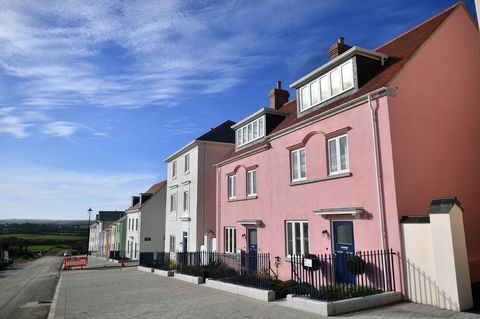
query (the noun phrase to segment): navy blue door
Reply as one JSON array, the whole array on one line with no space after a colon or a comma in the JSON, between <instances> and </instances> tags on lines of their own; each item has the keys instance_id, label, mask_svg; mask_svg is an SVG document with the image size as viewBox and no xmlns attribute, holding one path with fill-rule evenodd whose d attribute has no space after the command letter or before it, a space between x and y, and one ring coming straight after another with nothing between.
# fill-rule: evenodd
<instances>
[{"instance_id":1,"label":"navy blue door","mask_svg":"<svg viewBox=\"0 0 480 319\"><path fill-rule=\"evenodd\" d=\"M335 270L336 280L338 283L342 283L355 284L355 275L349 272L349 268L347 265L347 258L355 253L354 242L353 221L333 221L332 223L334 243L333 244L334 253L336 254L335 265Z\"/></svg>"},{"instance_id":2,"label":"navy blue door","mask_svg":"<svg viewBox=\"0 0 480 319\"><path fill-rule=\"evenodd\" d=\"M248 228L248 265L249 269L247 269L251 272L256 272L257 268L257 229L255 228Z\"/></svg>"}]
</instances>

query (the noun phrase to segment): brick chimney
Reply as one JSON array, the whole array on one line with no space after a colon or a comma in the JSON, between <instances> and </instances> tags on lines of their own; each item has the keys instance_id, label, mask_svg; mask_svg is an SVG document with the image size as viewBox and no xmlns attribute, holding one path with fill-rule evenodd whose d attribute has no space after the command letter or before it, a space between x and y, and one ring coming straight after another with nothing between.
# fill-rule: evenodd
<instances>
[{"instance_id":1,"label":"brick chimney","mask_svg":"<svg viewBox=\"0 0 480 319\"><path fill-rule=\"evenodd\" d=\"M351 48L352 47L344 43L344 39L345 38L341 37L339 38L338 38L337 42L331 46L328 52L330 59L333 59L345 52Z\"/></svg>"},{"instance_id":2,"label":"brick chimney","mask_svg":"<svg viewBox=\"0 0 480 319\"><path fill-rule=\"evenodd\" d=\"M275 109L277 109L281 107L281 106L289 101L289 97L290 95L288 91L282 89L281 85L281 81L277 81L276 84L276 88L272 90L269 92L270 108Z\"/></svg>"}]
</instances>

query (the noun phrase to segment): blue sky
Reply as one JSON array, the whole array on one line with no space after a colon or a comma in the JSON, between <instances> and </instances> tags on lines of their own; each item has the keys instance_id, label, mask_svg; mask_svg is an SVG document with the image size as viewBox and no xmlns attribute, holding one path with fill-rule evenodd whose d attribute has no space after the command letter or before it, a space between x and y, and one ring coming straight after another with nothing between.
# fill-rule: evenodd
<instances>
[{"instance_id":1,"label":"blue sky","mask_svg":"<svg viewBox=\"0 0 480 319\"><path fill-rule=\"evenodd\" d=\"M295 0L259 1L0 1L0 218L32 218L75 219L86 218L86 210L122 210L128 207L130 196L145 190L153 183L165 178L164 158L207 130L229 119L237 121L268 104L268 94L276 80L283 80L284 87L327 61L327 48L343 35L346 43L373 49L455 3L455 1L359 1L348 0L312 1ZM475 12L472 0L466 2L471 12Z\"/></svg>"}]
</instances>

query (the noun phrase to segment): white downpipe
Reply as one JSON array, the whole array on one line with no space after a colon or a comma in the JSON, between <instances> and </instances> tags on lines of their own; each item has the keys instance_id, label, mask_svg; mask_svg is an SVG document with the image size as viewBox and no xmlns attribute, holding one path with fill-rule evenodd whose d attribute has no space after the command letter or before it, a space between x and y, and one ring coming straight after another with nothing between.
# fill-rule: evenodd
<instances>
[{"instance_id":1,"label":"white downpipe","mask_svg":"<svg viewBox=\"0 0 480 319\"><path fill-rule=\"evenodd\" d=\"M384 215L383 190L381 183L382 177L380 167L379 145L378 140L378 124L376 113L376 109L372 106L371 94L368 94L368 101L372 116L372 127L373 135L372 133L373 141L375 158L376 178L376 184L378 200L378 208L380 225L381 235L381 243L383 254L382 253L383 263L384 267L386 267L386 258L385 254L386 246L386 236L384 219ZM387 291L387 274L384 268L384 287Z\"/></svg>"}]
</instances>

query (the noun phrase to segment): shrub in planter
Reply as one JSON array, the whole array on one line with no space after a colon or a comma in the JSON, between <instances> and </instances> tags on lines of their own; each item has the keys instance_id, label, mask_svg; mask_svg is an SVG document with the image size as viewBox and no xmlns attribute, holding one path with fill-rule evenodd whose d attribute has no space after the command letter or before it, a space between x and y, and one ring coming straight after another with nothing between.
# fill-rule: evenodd
<instances>
[{"instance_id":1,"label":"shrub in planter","mask_svg":"<svg viewBox=\"0 0 480 319\"><path fill-rule=\"evenodd\" d=\"M365 271L365 261L360 257L356 255L348 255L345 260L346 265L346 270L350 273L354 275L363 274Z\"/></svg>"},{"instance_id":2,"label":"shrub in planter","mask_svg":"<svg viewBox=\"0 0 480 319\"><path fill-rule=\"evenodd\" d=\"M292 282L291 280L285 281L277 280L276 282L271 284L270 289L275 291L275 299L279 299L286 298L287 294L292 294Z\"/></svg>"},{"instance_id":3,"label":"shrub in planter","mask_svg":"<svg viewBox=\"0 0 480 319\"><path fill-rule=\"evenodd\" d=\"M311 254L307 254L304 256L304 260L307 259L311 259L312 261L312 267L306 267L304 264L303 268L306 270L311 271L315 271L319 270L321 266L321 262L318 256L316 255Z\"/></svg>"}]
</instances>

